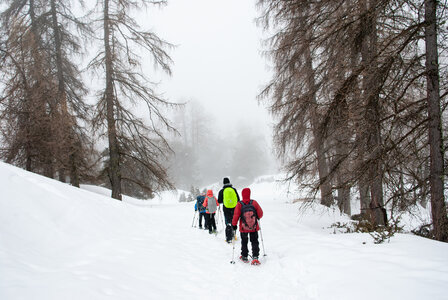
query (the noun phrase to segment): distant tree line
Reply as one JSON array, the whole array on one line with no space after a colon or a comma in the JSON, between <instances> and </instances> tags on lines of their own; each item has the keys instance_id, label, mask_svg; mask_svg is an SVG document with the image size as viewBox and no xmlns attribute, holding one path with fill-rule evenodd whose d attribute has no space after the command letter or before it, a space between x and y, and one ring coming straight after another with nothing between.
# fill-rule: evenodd
<instances>
[{"instance_id":1,"label":"distant tree line","mask_svg":"<svg viewBox=\"0 0 448 300\"><path fill-rule=\"evenodd\" d=\"M198 102L194 100L190 100L176 110L174 121L177 125L180 135L170 138L170 144L174 151L167 161L168 172L177 187L187 190L192 186L203 187L217 182L221 184L223 177L229 176L232 184L239 186L248 185L258 176L267 174L272 166L272 159L262 133L251 125L235 119L230 119L223 133L219 133L218 124L220 116L215 116L209 112Z\"/></svg>"},{"instance_id":2,"label":"distant tree line","mask_svg":"<svg viewBox=\"0 0 448 300\"><path fill-rule=\"evenodd\" d=\"M176 131L161 112L161 107L174 106L156 94L153 85L143 72L141 66L142 57L135 52L141 49L145 50L146 60L150 57L156 66L169 74L171 60L165 49L172 47L152 32L142 29L130 13L143 7L164 5L167 1L143 0L101 0L87 13L82 1L56 0L2 0L0 18L0 120L1 136L0 159L39 174L78 186L82 182L92 182L103 183L111 188L113 198L121 199L123 193L143 197L151 196L154 191L173 187L162 162L171 150L162 132ZM88 81L98 81L98 87L93 91L86 88L87 73L81 71L81 60L88 55L92 57L87 69L96 77ZM137 117L133 109L137 104L147 109L147 121ZM89 103L88 94L96 94L95 103ZM105 151L98 150L102 141L108 143ZM84 12L85 16L75 15L74 10Z\"/></svg>"},{"instance_id":3,"label":"distant tree line","mask_svg":"<svg viewBox=\"0 0 448 300\"><path fill-rule=\"evenodd\" d=\"M366 214L375 225L384 225L387 221L386 207L403 211L417 203L431 203L433 238L448 242L448 223L444 191L445 175L443 134L447 130L442 118L446 112L448 87L447 66L447 2L432 0L350 0L342 1L326 0L310 1L258 0L260 13L259 24L271 35L266 41L268 49L266 53L273 63L274 75L260 95L270 106L270 110L277 119L275 130L275 143L278 155L284 160L290 179L320 190L321 204L329 206L336 202L344 213L351 214L350 198L355 190L359 195L361 211Z\"/></svg>"}]
</instances>

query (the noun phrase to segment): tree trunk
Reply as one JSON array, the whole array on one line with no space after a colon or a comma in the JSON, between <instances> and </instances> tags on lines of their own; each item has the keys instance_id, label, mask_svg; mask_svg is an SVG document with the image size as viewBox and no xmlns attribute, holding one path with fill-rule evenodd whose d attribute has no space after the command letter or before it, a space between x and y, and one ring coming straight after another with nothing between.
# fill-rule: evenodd
<instances>
[{"instance_id":1,"label":"tree trunk","mask_svg":"<svg viewBox=\"0 0 448 300\"><path fill-rule=\"evenodd\" d=\"M359 174L358 185L360 204L360 213L366 213L368 209L370 201L369 192L369 186L366 179L366 175L364 170L358 170ZM358 166L362 166L365 158L365 142L363 130L363 126L362 121L356 120L354 127L356 137L355 140L357 152L357 156L355 164ZM355 48L353 51L351 58L352 69L356 69L359 64L359 51ZM361 88L359 79L357 79L356 87L353 91L354 95L354 99L361 99ZM352 110L358 110L357 114L362 114L360 106L356 104L356 107L352 107Z\"/></svg>"},{"instance_id":2,"label":"tree trunk","mask_svg":"<svg viewBox=\"0 0 448 300\"><path fill-rule=\"evenodd\" d=\"M314 147L316 152L319 177L319 183L321 195L321 204L329 207L333 204L333 200L331 186L329 180L329 176L328 165L327 160L325 156L325 149L319 122L318 115L318 104L316 99L315 90L316 90L315 86L314 73L312 65L312 59L310 51L309 46L307 46L305 51L306 58L305 56L308 72L308 87L312 93L311 100L311 122L314 141Z\"/></svg>"},{"instance_id":3,"label":"tree trunk","mask_svg":"<svg viewBox=\"0 0 448 300\"><path fill-rule=\"evenodd\" d=\"M361 213L366 213L368 209L369 205L370 201L371 203L370 197L368 184L366 184L366 180L365 180L364 176L360 178L358 185L359 192L360 198L360 203Z\"/></svg>"},{"instance_id":4,"label":"tree trunk","mask_svg":"<svg viewBox=\"0 0 448 300\"><path fill-rule=\"evenodd\" d=\"M368 179L370 187L370 191L371 201L369 207L372 222L376 225L385 225L387 218L384 207L382 182L383 178L381 163L379 158L380 154L381 139L380 124L379 84L378 74L376 74L378 62L374 61L377 53L377 41L376 12L368 12L370 8L376 7L377 0L370 1L366 0L364 3L364 8L367 13L364 24L364 39L361 52L363 63L367 65L366 69L368 73L363 83L363 89L366 101L366 128L365 126L366 134L367 150L370 154L370 159L368 163Z\"/></svg>"},{"instance_id":5,"label":"tree trunk","mask_svg":"<svg viewBox=\"0 0 448 300\"><path fill-rule=\"evenodd\" d=\"M437 21L436 16L437 4L437 0L425 0L425 20L426 24L425 31L426 53L427 93L429 128L430 162L430 178L432 219L433 223L434 235L437 240L448 242L448 221L444 196L444 166L441 121L440 102L439 81L438 58L437 35Z\"/></svg>"},{"instance_id":6,"label":"tree trunk","mask_svg":"<svg viewBox=\"0 0 448 300\"><path fill-rule=\"evenodd\" d=\"M346 99L347 95L344 95L343 91L340 96L344 98L337 106L333 118L335 131L332 135L335 142L335 162L337 165L336 169L337 193L338 206L341 212L351 215L350 188L348 180L349 164L348 156L349 154L348 144L350 139L350 130L348 124L349 107ZM338 82L343 82L343 70L339 70L337 73ZM334 97L339 97L338 95Z\"/></svg>"},{"instance_id":7,"label":"tree trunk","mask_svg":"<svg viewBox=\"0 0 448 300\"><path fill-rule=\"evenodd\" d=\"M52 23L55 45L56 62L58 83L57 102L58 107L62 116L61 120L63 124L60 124L65 128L61 128L63 138L60 142L62 143L62 153L60 153L62 165L59 172L63 177L60 176L59 180L65 183L65 172L67 164L70 166L70 181L74 186L79 187L78 170L73 170L73 168L77 169L76 163L73 158L77 157L76 153L71 153L74 151L76 152L80 150L72 144L75 139L73 135L72 126L74 125L68 111L67 105L66 90L64 74L64 69L62 56L62 49L61 34L58 23L56 5L55 0L51 0L51 7Z\"/></svg>"},{"instance_id":8,"label":"tree trunk","mask_svg":"<svg viewBox=\"0 0 448 300\"><path fill-rule=\"evenodd\" d=\"M70 163L70 167L71 165L70 172L70 181L71 185L76 187L80 187L79 172L77 166L75 165L77 160L75 156L77 152L73 151L70 155L70 159L69 157Z\"/></svg>"},{"instance_id":9,"label":"tree trunk","mask_svg":"<svg viewBox=\"0 0 448 300\"><path fill-rule=\"evenodd\" d=\"M35 11L35 0L29 0L29 13L31 21L31 30L33 38L32 42L34 49L33 54L33 80L35 81L32 86L32 90L38 90L45 89L45 84L43 81L44 74L43 73L43 59L40 52L38 50L41 44L41 39L37 25L37 19ZM46 135L42 137L46 145L44 149L39 149L39 154L40 162L43 166L43 175L50 178L54 178L54 154L50 145L53 142L51 129L48 125L48 120L39 120L39 124L46 124L44 129ZM36 91L31 93L33 99L32 103L37 102L38 107L32 109L39 109L43 111L39 114L39 118L43 118L48 117L48 113L45 110L45 106L43 102L48 100L46 99L37 97L49 97L44 93L45 96L40 95L36 95ZM50 107L50 115L52 111L51 103L49 101Z\"/></svg>"},{"instance_id":10,"label":"tree trunk","mask_svg":"<svg viewBox=\"0 0 448 300\"><path fill-rule=\"evenodd\" d=\"M106 81L105 98L107 109L106 115L108 127L109 157L109 176L111 184L112 193L112 197L118 200L122 200L121 187L121 177L119 147L116 128L114 112L114 96L113 79L112 72L113 74L112 55L110 41L109 14L109 0L104 0L104 35L105 57Z\"/></svg>"},{"instance_id":11,"label":"tree trunk","mask_svg":"<svg viewBox=\"0 0 448 300\"><path fill-rule=\"evenodd\" d=\"M337 166L336 172L337 190L337 196L338 206L341 212L351 215L350 192L350 187L348 181L349 164L348 163L348 149L347 144L349 140L348 133L349 129L347 125L346 113L348 112L347 102L343 101L339 106L336 113L335 127L337 130L335 133L335 151L336 153L335 158Z\"/></svg>"}]
</instances>

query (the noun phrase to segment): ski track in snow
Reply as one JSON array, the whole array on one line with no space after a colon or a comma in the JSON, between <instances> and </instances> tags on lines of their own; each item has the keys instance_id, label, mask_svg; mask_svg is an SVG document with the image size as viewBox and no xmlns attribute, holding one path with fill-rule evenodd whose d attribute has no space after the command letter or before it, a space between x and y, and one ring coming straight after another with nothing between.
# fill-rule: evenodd
<instances>
[{"instance_id":1,"label":"ski track in snow","mask_svg":"<svg viewBox=\"0 0 448 300\"><path fill-rule=\"evenodd\" d=\"M259 202L264 211L264 216L261 220L263 243L259 234L261 266L254 266L240 262L240 235L235 243L234 259L236 263L231 265L233 245L225 242L222 215L217 215L218 235L211 235L206 231L191 226L194 214L193 203L177 203L173 201L151 201L141 202L130 199L125 200L134 204L116 201L102 195L79 189L0 163L0 183L4 194L0 200L0 300L27 299L47 300L58 299L301 299L448 299L446 288L448 281L448 245L410 235L400 234L392 238L390 243L375 245L368 234L333 234L328 225L346 218L330 213L304 213L299 210L299 204L290 204L282 188L265 179L251 186L252 197Z\"/></svg>"}]
</instances>

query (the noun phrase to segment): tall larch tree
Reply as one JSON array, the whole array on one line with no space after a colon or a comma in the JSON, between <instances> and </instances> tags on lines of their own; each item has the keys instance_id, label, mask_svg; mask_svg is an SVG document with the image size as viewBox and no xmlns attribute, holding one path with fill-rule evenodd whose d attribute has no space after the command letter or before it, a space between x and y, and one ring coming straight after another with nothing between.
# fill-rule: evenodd
<instances>
[{"instance_id":1,"label":"tall larch tree","mask_svg":"<svg viewBox=\"0 0 448 300\"><path fill-rule=\"evenodd\" d=\"M81 37L93 36L87 23L73 13L71 7L71 1L61 0L50 0L48 12L48 18L45 18L49 31L49 49L53 74L57 83L57 88L54 98L57 116L55 121L60 139L58 146L59 167L58 171L60 180L65 182L66 171L69 171L70 183L75 186L79 186L80 180L80 175L87 167L85 163L92 141L83 125L90 122L91 116L89 112L90 106L86 104L85 97L87 90L81 79L81 73L77 65L73 61L75 56L80 56L84 53L83 48L84 42Z\"/></svg>"},{"instance_id":2,"label":"tall larch tree","mask_svg":"<svg viewBox=\"0 0 448 300\"><path fill-rule=\"evenodd\" d=\"M275 127L275 143L279 157L286 162L290 180L293 179L298 181L312 171L314 165L317 170L318 180L316 185L320 190L322 204L330 206L333 202L329 171L328 160L326 154L326 144L322 134L320 121L322 113L322 105L323 99L319 97L319 87L323 80L316 75L319 62L312 58L319 49L313 48L311 42L315 37L312 31L313 23L308 16L312 14L312 9L306 1L287 2L283 1L266 1L262 0L257 3L264 10L259 20L266 30L274 29L276 33L267 41L271 49L266 53L274 64L274 76L259 96L263 99L271 99L270 112L279 119ZM309 143L308 148L305 143Z\"/></svg>"},{"instance_id":3,"label":"tall larch tree","mask_svg":"<svg viewBox=\"0 0 448 300\"><path fill-rule=\"evenodd\" d=\"M4 1L5 9L1 14L2 33L5 38L1 51L3 56L3 71L2 76L4 87L2 94L2 119L4 123L2 135L4 148L1 154L6 161L52 178L55 172L54 161L56 143L52 123L52 115L54 108L51 101L54 85L51 74L48 54L45 50L45 40L43 36L44 29L40 17L45 9L45 4L34 0L14 0Z\"/></svg>"},{"instance_id":4,"label":"tall larch tree","mask_svg":"<svg viewBox=\"0 0 448 300\"><path fill-rule=\"evenodd\" d=\"M270 40L268 55L274 63L274 77L262 94L272 98L272 112L278 116L277 131L277 144L283 157L289 159L287 167L292 175L291 179L307 180L318 177L322 193L322 171L313 177L312 171L318 169L319 157L324 157L328 168L328 173L325 177L330 184L330 191L337 190L340 207L349 211L349 207L343 207L350 189L356 185L359 189L362 211L367 212L373 225L385 225L387 221L386 208L404 209L416 203L423 203L428 194L429 175L439 178L443 171L443 160L436 163L439 169L430 171L430 151L427 128L437 129L444 123L433 114L445 107L446 92L442 93L442 98L432 103L439 103L439 107L425 106L426 73L430 81L428 93L433 97L435 83L436 49L426 66L433 68L425 67L425 58L430 57L422 47L425 34L431 31L424 29L434 22L422 20L425 1L401 0L306 1L259 0L259 5L263 9L261 19L274 34ZM309 113L314 105L317 109L317 126L312 125ZM443 148L441 144L432 148L442 152L438 156L443 159ZM437 194L444 194L440 180ZM446 36L446 33L434 33L434 36ZM311 128L316 128L318 134L311 134ZM447 7L442 2L435 2L440 6ZM440 14L446 14L446 9L441 9ZM433 50L437 43L435 39L432 43ZM316 101L311 101L311 95L315 96ZM428 119L428 109L432 110Z\"/></svg>"},{"instance_id":5,"label":"tall larch tree","mask_svg":"<svg viewBox=\"0 0 448 300\"><path fill-rule=\"evenodd\" d=\"M142 30L130 13L143 7L164 5L167 1L155 1L143 0L139 1L123 0L103 0L98 2L98 9L102 16L98 21L102 26L102 34L103 47L89 65L96 70L101 69L104 76L104 88L97 106L97 114L95 118L95 128L105 127L108 143L108 154L106 170L110 181L113 198L121 200L122 196L122 180L133 181L141 188L151 191L163 188L172 187L162 163L162 159L169 150L169 146L162 133L162 127L168 130L174 130L162 113L159 107L173 105L157 95L141 68L141 57L136 53L137 49L144 49L150 56L156 65L169 74L171 60L165 49L172 46L161 39L153 32ZM146 170L149 175L149 183L132 177L132 171L125 174L123 166L125 162L130 166L136 166ZM139 119L132 111L131 104L145 105L148 110L147 120ZM151 122L149 126L144 122Z\"/></svg>"},{"instance_id":6,"label":"tall larch tree","mask_svg":"<svg viewBox=\"0 0 448 300\"><path fill-rule=\"evenodd\" d=\"M2 16L4 33L7 37L3 51L7 68L11 73L5 72L7 87L4 91L5 114L8 114L9 125L16 123L9 135L4 135L8 148L5 152L7 161L20 164L22 155L26 157L26 168L30 170L40 172L37 165L41 164L45 175L52 178L56 173L61 181L65 181L66 170L70 170L70 183L79 187L80 170L85 173L88 167L86 162L92 142L85 129L79 122L86 124L90 118L84 96L87 92L81 80L81 73L74 61L74 56L83 54L80 36L88 36L88 26L79 19L71 10L71 1L46 0L8 1L8 5ZM22 91L20 97L16 97L18 91ZM18 78L14 73L21 74Z\"/></svg>"}]
</instances>

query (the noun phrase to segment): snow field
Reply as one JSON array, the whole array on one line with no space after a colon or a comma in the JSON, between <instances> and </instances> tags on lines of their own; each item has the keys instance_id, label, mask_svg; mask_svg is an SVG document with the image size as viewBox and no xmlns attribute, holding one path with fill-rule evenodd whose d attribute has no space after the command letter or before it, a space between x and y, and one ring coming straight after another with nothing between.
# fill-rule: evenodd
<instances>
[{"instance_id":1,"label":"snow field","mask_svg":"<svg viewBox=\"0 0 448 300\"><path fill-rule=\"evenodd\" d=\"M407 234L396 234L389 243L376 245L368 234L334 234L329 226L336 221L344 221L348 218L314 204L310 210L299 210L300 203L291 204L294 196L286 192L287 188L274 182L269 176L250 186L253 198L259 202L265 214L261 222L266 258L260 236L260 253L262 265L254 266L240 262L240 236L235 245L235 264L230 264L232 257L232 244L226 244L221 217L217 218L218 235L209 235L207 231L191 227L194 214L194 203L176 203L176 194L164 193L155 200L141 201L127 197L121 202L110 199L105 189L89 186L79 189L0 163L0 187L3 191L0 200L0 300L31 299L41 300L64 299L250 299L408 299L448 299L446 288L448 284L448 245Z\"/></svg>"}]
</instances>

